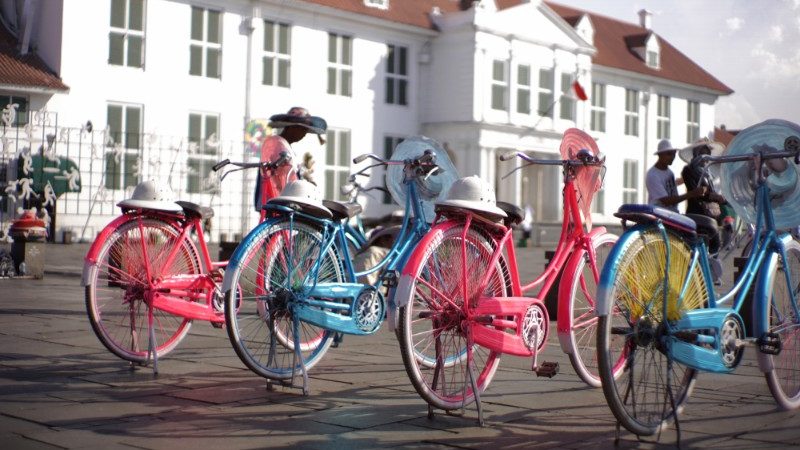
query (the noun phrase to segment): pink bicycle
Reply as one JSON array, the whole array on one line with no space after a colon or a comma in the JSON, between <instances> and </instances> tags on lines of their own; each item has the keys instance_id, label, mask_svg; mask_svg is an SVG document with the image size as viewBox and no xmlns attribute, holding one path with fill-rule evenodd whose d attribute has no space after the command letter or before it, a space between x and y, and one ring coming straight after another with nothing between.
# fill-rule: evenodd
<instances>
[{"instance_id":1,"label":"pink bicycle","mask_svg":"<svg viewBox=\"0 0 800 450\"><path fill-rule=\"evenodd\" d=\"M603 162L593 139L580 130L570 129L565 134L561 146L562 160L535 160L520 152L500 156L503 161L517 156L527 162L516 169L532 164L561 165L564 173L564 204L561 234L554 258L543 273L526 286L520 283L511 226L522 221L521 208L497 202L509 216L501 222L476 210L439 206L436 224L419 243L402 272L395 297L400 309L399 337L405 368L416 390L429 404L429 416L433 414L433 407L445 410L459 409L477 400L479 420L483 424L480 395L490 384L502 353L533 358L532 368L538 375L552 377L558 370L558 364L538 361L547 340L550 323L543 299L561 272L562 276L558 298L558 335L561 346L581 379L591 386L599 386L596 347L595 292L602 266L617 237L602 227L592 228L589 214L593 195L602 183ZM521 295L537 286L542 286L535 297Z\"/></svg>"},{"instance_id":2,"label":"pink bicycle","mask_svg":"<svg viewBox=\"0 0 800 450\"><path fill-rule=\"evenodd\" d=\"M225 323L224 300L219 288L227 261L212 261L204 237L202 222L214 216L214 210L184 201L170 202L154 182L146 181L137 186L132 198L118 203L124 212L101 231L86 254L82 278L88 315L93 330L103 345L115 355L132 363L146 365L152 360L154 373L158 373L158 359L173 350L187 334L193 320L204 320L219 328ZM228 165L237 167L227 172L259 167L262 171L262 198L268 199L277 196L285 181L291 160L286 153L282 153L273 161L238 163L225 160L214 166L215 172ZM191 238L194 232L197 236L196 242Z\"/></svg>"}]
</instances>

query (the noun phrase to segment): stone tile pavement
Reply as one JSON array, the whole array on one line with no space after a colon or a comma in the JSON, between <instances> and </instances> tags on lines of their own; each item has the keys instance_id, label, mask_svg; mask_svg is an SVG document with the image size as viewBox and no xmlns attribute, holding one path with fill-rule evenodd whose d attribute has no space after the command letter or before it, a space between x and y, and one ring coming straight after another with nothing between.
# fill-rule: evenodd
<instances>
[{"instance_id":1,"label":"stone tile pavement","mask_svg":"<svg viewBox=\"0 0 800 450\"><path fill-rule=\"evenodd\" d=\"M614 448L615 425L601 391L585 387L577 378L553 335L543 359L559 361L562 371L553 380L534 376L529 360L504 356L497 375L483 399L487 425L478 427L475 407L468 407L461 417L439 413L428 420L426 404L417 396L406 375L393 334L385 328L370 337L348 337L311 371L311 396L304 397L297 389L284 388L268 391L263 380L246 369L233 352L224 331L198 321L180 347L159 362L160 374L155 377L148 367L132 368L106 351L92 333L86 316L79 274L87 244L48 244L45 279L0 279L0 443L7 449L96 448L196 449L201 448L283 448L342 449L390 447L413 448L550 448L581 449ZM681 422L683 448L734 449L781 449L800 445L800 412L778 412L748 348L745 361L733 376L701 375ZM658 438L639 439L622 430L618 448L675 448L675 431L669 428ZM522 249L520 265L530 272L542 271L544 248Z\"/></svg>"}]
</instances>

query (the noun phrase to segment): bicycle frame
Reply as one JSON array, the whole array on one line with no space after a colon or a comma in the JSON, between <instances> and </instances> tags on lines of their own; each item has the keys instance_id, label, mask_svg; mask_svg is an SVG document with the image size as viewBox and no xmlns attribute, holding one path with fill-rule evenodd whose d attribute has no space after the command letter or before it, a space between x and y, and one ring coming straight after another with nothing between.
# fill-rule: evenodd
<instances>
[{"instance_id":1,"label":"bicycle frame","mask_svg":"<svg viewBox=\"0 0 800 450\"><path fill-rule=\"evenodd\" d=\"M352 229L346 218L338 221L315 217L282 205L265 205L265 209L272 212L272 216L253 230L252 235L263 229L288 218L290 225L288 232L292 234L294 222L298 220L314 224L323 230L322 239L316 246L316 258L312 267L305 275L302 281L302 300L295 305L293 311L297 319L331 330L347 334L362 335L372 334L379 329L380 323L373 330L360 329L354 321L356 304L355 299L366 289L375 290L380 295L379 289L385 281L381 276L372 286L356 282L359 277L381 270L392 272L402 265L420 238L431 227L425 220L421 201L412 182L406 182L407 195L405 205L405 214L400 233L387 254L375 266L361 272L355 270L347 243L347 235ZM323 260L322 256L334 246L338 247L340 262L344 268L348 282L343 283L319 283L317 277ZM232 256L231 262L237 264L248 250L249 239L245 238ZM227 277L221 291L226 292L232 288ZM388 303L383 298L384 307L391 311L394 307L390 299ZM296 269L290 265L287 270L289 280ZM323 298L340 300L336 301L322 300ZM390 312L388 316L393 317L397 314Z\"/></svg>"}]
</instances>

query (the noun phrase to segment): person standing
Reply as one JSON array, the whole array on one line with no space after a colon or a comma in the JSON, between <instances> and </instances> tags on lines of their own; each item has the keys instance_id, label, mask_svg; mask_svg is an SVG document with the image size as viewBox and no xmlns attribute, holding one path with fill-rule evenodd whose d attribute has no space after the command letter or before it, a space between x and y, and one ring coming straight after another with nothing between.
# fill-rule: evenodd
<instances>
[{"instance_id":1,"label":"person standing","mask_svg":"<svg viewBox=\"0 0 800 450\"><path fill-rule=\"evenodd\" d=\"M285 114L271 115L269 125L273 128L280 129L280 134L269 136L265 139L261 148L261 161L274 161L282 151L292 156L293 165L280 169L277 177L281 181L269 180L275 182L278 193L290 181L296 170L297 176L316 185L312 175L314 163L312 155L307 153L299 165L293 151L291 145L301 140L310 132L318 135L320 145L325 144L324 135L327 130L327 122L320 117L311 116L306 108L298 107L293 107ZM259 171L256 182L255 195L255 205L257 212L268 200L266 196L266 186L260 181L267 176Z\"/></svg>"},{"instance_id":2,"label":"person standing","mask_svg":"<svg viewBox=\"0 0 800 450\"><path fill-rule=\"evenodd\" d=\"M648 204L659 206L678 212L678 204L688 199L700 197L706 192L704 186L698 186L684 194L679 194L677 190L677 186L674 174L669 167L675 159L677 149L673 147L669 140L664 139L659 142L655 155L659 157L654 166L649 169L646 175L646 185L648 197Z\"/></svg>"}]
</instances>

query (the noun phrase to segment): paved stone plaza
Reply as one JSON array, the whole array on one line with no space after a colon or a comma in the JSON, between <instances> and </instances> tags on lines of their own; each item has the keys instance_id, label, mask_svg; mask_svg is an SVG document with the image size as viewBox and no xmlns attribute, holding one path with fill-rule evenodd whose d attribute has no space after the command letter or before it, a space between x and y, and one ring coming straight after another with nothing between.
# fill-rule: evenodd
<instances>
[{"instance_id":1,"label":"paved stone plaza","mask_svg":"<svg viewBox=\"0 0 800 450\"><path fill-rule=\"evenodd\" d=\"M132 369L106 351L94 335L86 317L80 271L87 244L48 245L44 280L2 279L0 285L0 441L5 449L73 448L222 449L251 448L544 448L589 449L614 448L615 422L600 390L586 388L577 378L553 335L543 359L559 361L562 371L554 379L538 378L529 370L530 360L504 356L494 382L482 398L487 424L477 427L475 406L467 408L462 417L439 414L429 421L425 402L419 398L407 378L394 335L385 328L372 337L348 337L311 371L311 396L303 397L298 389L281 388L268 392L264 380L245 369L230 347L225 331L197 321L179 348L159 362L160 375L156 376L146 367ZM726 449L779 449L800 445L800 412L779 412L754 361L752 348L747 350L745 360L734 376L701 375L681 422L683 448ZM657 438L639 439L623 430L618 448L674 448L676 435L673 428ZM522 266L532 273L542 270L544 248L521 249Z\"/></svg>"}]
</instances>

